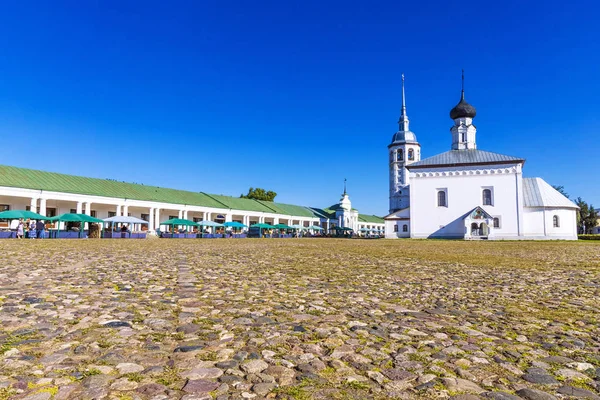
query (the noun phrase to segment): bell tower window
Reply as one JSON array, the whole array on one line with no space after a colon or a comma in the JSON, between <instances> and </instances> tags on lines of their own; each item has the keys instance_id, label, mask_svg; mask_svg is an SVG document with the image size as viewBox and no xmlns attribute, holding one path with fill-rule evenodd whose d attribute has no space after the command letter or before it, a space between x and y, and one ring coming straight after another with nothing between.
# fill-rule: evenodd
<instances>
[{"instance_id":1,"label":"bell tower window","mask_svg":"<svg viewBox=\"0 0 600 400\"><path fill-rule=\"evenodd\" d=\"M399 149L397 153L397 161L403 161L404 159L403 149Z\"/></svg>"},{"instance_id":2,"label":"bell tower window","mask_svg":"<svg viewBox=\"0 0 600 400\"><path fill-rule=\"evenodd\" d=\"M413 149L409 149L408 152L408 160L414 160L414 151Z\"/></svg>"}]
</instances>

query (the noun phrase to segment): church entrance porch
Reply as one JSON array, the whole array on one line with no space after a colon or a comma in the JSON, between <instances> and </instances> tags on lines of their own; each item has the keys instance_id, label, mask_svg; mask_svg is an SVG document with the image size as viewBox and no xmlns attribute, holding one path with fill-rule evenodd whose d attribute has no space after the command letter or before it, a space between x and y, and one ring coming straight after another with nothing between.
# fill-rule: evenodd
<instances>
[{"instance_id":1,"label":"church entrance porch","mask_svg":"<svg viewBox=\"0 0 600 400\"><path fill-rule=\"evenodd\" d=\"M488 239L492 235L493 217L480 207L477 207L464 216L465 233L464 238L473 240L482 239Z\"/></svg>"}]
</instances>

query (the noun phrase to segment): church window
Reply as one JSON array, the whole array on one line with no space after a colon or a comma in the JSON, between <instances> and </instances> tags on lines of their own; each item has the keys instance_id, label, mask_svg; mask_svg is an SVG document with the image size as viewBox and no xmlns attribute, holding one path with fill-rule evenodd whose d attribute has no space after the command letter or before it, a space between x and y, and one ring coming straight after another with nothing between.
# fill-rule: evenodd
<instances>
[{"instance_id":1,"label":"church window","mask_svg":"<svg viewBox=\"0 0 600 400\"><path fill-rule=\"evenodd\" d=\"M408 152L408 160L414 160L414 151L413 149L409 149Z\"/></svg>"},{"instance_id":2,"label":"church window","mask_svg":"<svg viewBox=\"0 0 600 400\"><path fill-rule=\"evenodd\" d=\"M482 192L482 201L483 205L493 205L492 198L492 191L489 189L484 189Z\"/></svg>"},{"instance_id":3,"label":"church window","mask_svg":"<svg viewBox=\"0 0 600 400\"><path fill-rule=\"evenodd\" d=\"M397 159L398 161L402 161L404 160L403 149L399 149L397 153Z\"/></svg>"},{"instance_id":4,"label":"church window","mask_svg":"<svg viewBox=\"0 0 600 400\"><path fill-rule=\"evenodd\" d=\"M398 232L398 225L394 225L394 232Z\"/></svg>"},{"instance_id":5,"label":"church window","mask_svg":"<svg viewBox=\"0 0 600 400\"><path fill-rule=\"evenodd\" d=\"M438 207L447 207L446 191L443 190L439 190L437 193L437 203Z\"/></svg>"},{"instance_id":6,"label":"church window","mask_svg":"<svg viewBox=\"0 0 600 400\"><path fill-rule=\"evenodd\" d=\"M402 231L404 232L408 232L408 226L409 225L405 224L404 223Z\"/></svg>"},{"instance_id":7,"label":"church window","mask_svg":"<svg viewBox=\"0 0 600 400\"><path fill-rule=\"evenodd\" d=\"M500 228L500 219L498 217L494 217L493 220L493 227L496 228Z\"/></svg>"},{"instance_id":8,"label":"church window","mask_svg":"<svg viewBox=\"0 0 600 400\"><path fill-rule=\"evenodd\" d=\"M461 140L463 143L467 141L466 138L466 134L467 133L463 132L461 134Z\"/></svg>"},{"instance_id":9,"label":"church window","mask_svg":"<svg viewBox=\"0 0 600 400\"><path fill-rule=\"evenodd\" d=\"M560 222L559 217L558 215L554 215L553 218L553 227L557 228L560 227Z\"/></svg>"}]
</instances>

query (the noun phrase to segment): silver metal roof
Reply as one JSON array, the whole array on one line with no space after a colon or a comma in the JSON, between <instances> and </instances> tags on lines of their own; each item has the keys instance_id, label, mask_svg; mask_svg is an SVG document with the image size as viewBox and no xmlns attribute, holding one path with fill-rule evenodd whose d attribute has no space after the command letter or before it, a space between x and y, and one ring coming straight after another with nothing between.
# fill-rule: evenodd
<instances>
[{"instance_id":1,"label":"silver metal roof","mask_svg":"<svg viewBox=\"0 0 600 400\"><path fill-rule=\"evenodd\" d=\"M417 142L417 139L415 134L411 131L399 131L394 134L394 135L392 139L392 144L398 143L409 142Z\"/></svg>"},{"instance_id":2,"label":"silver metal roof","mask_svg":"<svg viewBox=\"0 0 600 400\"><path fill-rule=\"evenodd\" d=\"M453 150L433 156L411 164L406 166L407 168L422 167L447 166L458 165L481 164L510 163L518 163L526 161L521 158L480 150L472 149L474 150Z\"/></svg>"},{"instance_id":3,"label":"silver metal roof","mask_svg":"<svg viewBox=\"0 0 600 400\"><path fill-rule=\"evenodd\" d=\"M524 207L553 207L574 208L578 208L578 206L551 186L541 178L523 178L523 187Z\"/></svg>"}]
</instances>

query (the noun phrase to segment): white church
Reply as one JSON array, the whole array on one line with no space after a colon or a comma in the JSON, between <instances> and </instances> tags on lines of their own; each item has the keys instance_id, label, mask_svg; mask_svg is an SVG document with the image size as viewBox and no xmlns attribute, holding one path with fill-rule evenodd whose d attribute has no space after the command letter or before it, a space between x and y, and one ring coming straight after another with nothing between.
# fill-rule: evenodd
<instances>
[{"instance_id":1,"label":"white church","mask_svg":"<svg viewBox=\"0 0 600 400\"><path fill-rule=\"evenodd\" d=\"M477 149L476 138L476 128L473 123L477 110L464 99L464 75L460 102L450 111L450 118L455 122L451 128L452 145L449 151L421 160L421 147L415 134L410 130L406 107L403 75L402 80L402 107L399 122L399 131L395 133L389 146L389 214L385 218L385 238L426 238L511 240L530 239L550 239L577 240L576 213L578 207L541 178L523 178L524 159Z\"/></svg>"}]
</instances>

